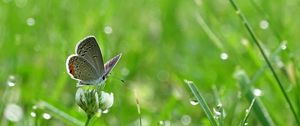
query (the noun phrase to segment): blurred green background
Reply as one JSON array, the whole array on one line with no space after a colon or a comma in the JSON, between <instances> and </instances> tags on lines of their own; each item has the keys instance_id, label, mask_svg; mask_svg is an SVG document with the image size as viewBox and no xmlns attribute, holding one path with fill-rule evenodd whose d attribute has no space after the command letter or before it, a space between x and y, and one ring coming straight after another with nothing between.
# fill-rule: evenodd
<instances>
[{"instance_id":1,"label":"blurred green background","mask_svg":"<svg viewBox=\"0 0 300 126\"><path fill-rule=\"evenodd\" d=\"M106 0L93 0L81 1L59 0L48 1L30 0L0 0L0 7L0 94L1 98L0 105L0 125L76 125L71 121L62 117L51 109L33 107L43 101L83 123L86 119L85 113L75 104L76 81L71 79L67 73L65 63L68 56L72 54L78 41L89 35L94 35L97 39L105 61L119 53L124 54L106 83L105 91L114 93L114 104L108 113L103 115L96 121L96 125L138 125L139 116L137 112L135 90L140 103L143 126L152 125L210 125L202 109L197 105L193 105L189 102L194 99L192 94L184 82L185 79L194 81L212 110L221 103L225 112L224 125L238 125L250 104L251 99L247 98L239 80L240 73L252 80L251 87L261 92L259 100L275 125L296 125L295 120L279 88L265 62L242 23L239 19L229 1L219 0L210 1L196 0L132 0L128 1ZM299 1L271 0L249 0L236 2L241 8L267 53L289 96L298 113L300 104L298 79L299 65L299 31L300 25L299 10ZM264 125L254 111L249 117L248 125ZM14 120L10 119L5 113L11 113L19 118ZM10 112L8 108L13 105L16 109ZM45 114L49 114L51 118L44 118ZM119 79L127 81L123 84Z\"/></svg>"}]
</instances>

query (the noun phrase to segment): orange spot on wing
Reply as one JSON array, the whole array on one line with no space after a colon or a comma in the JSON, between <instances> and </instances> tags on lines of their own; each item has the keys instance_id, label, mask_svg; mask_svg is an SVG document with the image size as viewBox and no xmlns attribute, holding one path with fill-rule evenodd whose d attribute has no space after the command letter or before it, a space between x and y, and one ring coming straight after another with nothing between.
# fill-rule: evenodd
<instances>
[{"instance_id":1,"label":"orange spot on wing","mask_svg":"<svg viewBox=\"0 0 300 126\"><path fill-rule=\"evenodd\" d=\"M73 75L74 77L75 72L74 65L75 64L71 63L69 65L69 73Z\"/></svg>"}]
</instances>

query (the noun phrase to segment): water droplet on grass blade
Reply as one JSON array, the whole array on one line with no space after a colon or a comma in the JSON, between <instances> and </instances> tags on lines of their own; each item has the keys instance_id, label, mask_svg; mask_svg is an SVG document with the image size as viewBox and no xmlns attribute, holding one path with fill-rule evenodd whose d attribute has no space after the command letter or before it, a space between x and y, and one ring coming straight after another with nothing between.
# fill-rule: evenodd
<instances>
[{"instance_id":1,"label":"water droplet on grass blade","mask_svg":"<svg viewBox=\"0 0 300 126\"><path fill-rule=\"evenodd\" d=\"M15 76L11 75L8 77L7 84L10 88L11 87L15 86L16 80L15 81Z\"/></svg>"},{"instance_id":2,"label":"water droplet on grass blade","mask_svg":"<svg viewBox=\"0 0 300 126\"><path fill-rule=\"evenodd\" d=\"M36 117L36 113L35 112L31 112L30 114L32 117Z\"/></svg>"},{"instance_id":3,"label":"water droplet on grass blade","mask_svg":"<svg viewBox=\"0 0 300 126\"><path fill-rule=\"evenodd\" d=\"M251 111L248 109L246 109L245 112L248 113Z\"/></svg>"},{"instance_id":4,"label":"water droplet on grass blade","mask_svg":"<svg viewBox=\"0 0 300 126\"><path fill-rule=\"evenodd\" d=\"M10 81L8 81L7 84L10 88L11 87L15 86L15 83L14 83Z\"/></svg>"},{"instance_id":5,"label":"water droplet on grass blade","mask_svg":"<svg viewBox=\"0 0 300 126\"><path fill-rule=\"evenodd\" d=\"M28 18L26 21L28 26L34 26L35 24L35 19L33 18Z\"/></svg>"},{"instance_id":6,"label":"water droplet on grass blade","mask_svg":"<svg viewBox=\"0 0 300 126\"><path fill-rule=\"evenodd\" d=\"M260 28L263 29L267 29L269 26L269 24L267 20L264 20L260 21Z\"/></svg>"},{"instance_id":7,"label":"water droplet on grass blade","mask_svg":"<svg viewBox=\"0 0 300 126\"><path fill-rule=\"evenodd\" d=\"M52 116L51 115L47 113L43 113L42 117L47 120L51 119Z\"/></svg>"},{"instance_id":8,"label":"water droplet on grass blade","mask_svg":"<svg viewBox=\"0 0 300 126\"><path fill-rule=\"evenodd\" d=\"M288 49L287 48L287 40L283 40L281 45L281 49L284 50Z\"/></svg>"},{"instance_id":9,"label":"water droplet on grass blade","mask_svg":"<svg viewBox=\"0 0 300 126\"><path fill-rule=\"evenodd\" d=\"M213 108L213 110L215 118L219 118L221 116L221 112L216 109L218 108Z\"/></svg>"},{"instance_id":10,"label":"water droplet on grass blade","mask_svg":"<svg viewBox=\"0 0 300 126\"><path fill-rule=\"evenodd\" d=\"M262 95L262 91L259 89L254 89L253 92L254 95L258 97Z\"/></svg>"},{"instance_id":11,"label":"water droplet on grass blade","mask_svg":"<svg viewBox=\"0 0 300 126\"><path fill-rule=\"evenodd\" d=\"M190 104L195 106L195 105L199 104L198 100L192 99L190 100Z\"/></svg>"},{"instance_id":12,"label":"water droplet on grass blade","mask_svg":"<svg viewBox=\"0 0 300 126\"><path fill-rule=\"evenodd\" d=\"M229 57L227 53L224 52L220 54L220 58L223 60L227 60L228 58Z\"/></svg>"},{"instance_id":13,"label":"water droplet on grass blade","mask_svg":"<svg viewBox=\"0 0 300 126\"><path fill-rule=\"evenodd\" d=\"M193 81L188 80L184 80L185 83L189 84L193 84Z\"/></svg>"}]
</instances>

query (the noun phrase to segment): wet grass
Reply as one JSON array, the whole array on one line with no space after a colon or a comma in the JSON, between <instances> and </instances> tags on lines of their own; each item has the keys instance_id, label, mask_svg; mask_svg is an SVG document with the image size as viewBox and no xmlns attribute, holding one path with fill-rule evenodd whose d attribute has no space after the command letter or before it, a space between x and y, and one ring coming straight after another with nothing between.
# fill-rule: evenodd
<instances>
[{"instance_id":1,"label":"wet grass","mask_svg":"<svg viewBox=\"0 0 300 126\"><path fill-rule=\"evenodd\" d=\"M124 54L107 81L105 91L114 93L114 104L109 112L94 121L95 125L178 125L241 125L246 123L250 125L298 125L300 107L299 65L299 25L298 13L300 9L296 6L300 2L292 0L288 2L281 0L274 2L270 0L260 1L256 0L244 1L237 1L238 13L230 1L203 1L199 0L189 1L184 0L170 1L142 1L138 0L126 1L88 1L82 2L66 1L47 1L1 0L0 5L0 83L0 125L83 125L86 120L85 113L75 104L76 81L71 79L66 72L65 63L68 56L73 53L77 42L88 35L94 35L98 41L105 61L120 53ZM185 79L193 81L193 88L185 83ZM199 108L198 103L202 98L204 103ZM15 115L9 118L8 113ZM244 16L239 20L241 12ZM247 25L252 27L247 31ZM198 98L197 92L202 95Z\"/></svg>"}]
</instances>

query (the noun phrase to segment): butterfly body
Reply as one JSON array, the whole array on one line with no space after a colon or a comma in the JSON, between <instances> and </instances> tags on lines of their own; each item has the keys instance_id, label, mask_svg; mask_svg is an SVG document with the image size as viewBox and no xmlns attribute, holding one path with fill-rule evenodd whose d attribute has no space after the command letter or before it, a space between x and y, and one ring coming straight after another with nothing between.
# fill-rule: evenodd
<instances>
[{"instance_id":1,"label":"butterfly body","mask_svg":"<svg viewBox=\"0 0 300 126\"><path fill-rule=\"evenodd\" d=\"M82 40L78 43L75 50L75 54L69 56L67 59L66 65L68 74L73 78L73 79L78 80L80 85L93 85L102 84L106 79L108 75L117 63L121 57L121 54L118 55L109 60L107 63L103 64L103 60L102 56L101 51L94 36L88 36Z\"/></svg>"}]
</instances>

